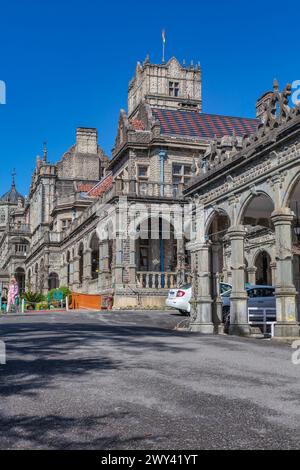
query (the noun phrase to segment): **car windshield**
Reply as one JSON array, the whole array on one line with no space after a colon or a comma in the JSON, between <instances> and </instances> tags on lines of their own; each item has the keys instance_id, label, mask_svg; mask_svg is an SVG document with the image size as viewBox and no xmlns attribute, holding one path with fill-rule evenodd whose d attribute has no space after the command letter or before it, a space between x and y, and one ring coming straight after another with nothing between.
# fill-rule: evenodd
<instances>
[{"instance_id":1,"label":"car windshield","mask_svg":"<svg viewBox=\"0 0 300 470\"><path fill-rule=\"evenodd\" d=\"M228 284L221 283L220 286L220 292L222 296L230 295L232 288L232 286Z\"/></svg>"},{"instance_id":2,"label":"car windshield","mask_svg":"<svg viewBox=\"0 0 300 470\"><path fill-rule=\"evenodd\" d=\"M183 290L187 290L191 288L193 286L191 284L187 284L179 287L181 288L179 289Z\"/></svg>"}]
</instances>

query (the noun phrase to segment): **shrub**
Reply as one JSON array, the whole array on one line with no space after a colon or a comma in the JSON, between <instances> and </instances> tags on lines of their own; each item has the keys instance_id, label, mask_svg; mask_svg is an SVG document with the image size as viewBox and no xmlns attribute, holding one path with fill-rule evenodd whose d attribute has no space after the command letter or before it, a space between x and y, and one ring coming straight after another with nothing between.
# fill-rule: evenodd
<instances>
[{"instance_id":1,"label":"shrub","mask_svg":"<svg viewBox=\"0 0 300 470\"><path fill-rule=\"evenodd\" d=\"M55 293L62 293L62 297L64 301L67 296L71 295L71 293L70 289L66 286L61 286L61 287L57 289L53 289L50 291L49 292L49 296L51 301L53 300Z\"/></svg>"}]
</instances>

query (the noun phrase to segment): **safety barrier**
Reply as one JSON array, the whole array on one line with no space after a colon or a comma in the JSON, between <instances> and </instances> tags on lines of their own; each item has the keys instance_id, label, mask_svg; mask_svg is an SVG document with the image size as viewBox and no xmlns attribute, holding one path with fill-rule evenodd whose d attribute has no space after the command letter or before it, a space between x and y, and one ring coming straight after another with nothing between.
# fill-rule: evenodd
<instances>
[{"instance_id":1,"label":"safety barrier","mask_svg":"<svg viewBox=\"0 0 300 470\"><path fill-rule=\"evenodd\" d=\"M113 300L112 296L104 296L96 294L92 294L72 293L72 298L71 309L80 309L103 310L110 310L112 307Z\"/></svg>"},{"instance_id":2,"label":"safety barrier","mask_svg":"<svg viewBox=\"0 0 300 470\"><path fill-rule=\"evenodd\" d=\"M262 329L262 333L266 336L274 337L274 327L276 323L276 308L256 308L252 307L248 309L248 314L249 324L253 326L257 326Z\"/></svg>"},{"instance_id":3,"label":"safety barrier","mask_svg":"<svg viewBox=\"0 0 300 470\"><path fill-rule=\"evenodd\" d=\"M102 304L102 297L103 296L90 294L72 293L72 309L86 309L101 310Z\"/></svg>"}]
</instances>

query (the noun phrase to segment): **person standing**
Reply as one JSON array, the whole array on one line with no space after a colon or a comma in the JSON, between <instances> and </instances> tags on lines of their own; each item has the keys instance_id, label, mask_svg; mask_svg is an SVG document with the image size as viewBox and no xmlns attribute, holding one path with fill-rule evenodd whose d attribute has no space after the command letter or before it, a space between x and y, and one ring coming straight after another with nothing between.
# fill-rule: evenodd
<instances>
[{"instance_id":1,"label":"person standing","mask_svg":"<svg viewBox=\"0 0 300 470\"><path fill-rule=\"evenodd\" d=\"M10 282L9 288L8 290L7 309L7 313L9 313L11 308L11 306L16 306L19 292L18 286L17 282L15 278L12 278Z\"/></svg>"}]
</instances>

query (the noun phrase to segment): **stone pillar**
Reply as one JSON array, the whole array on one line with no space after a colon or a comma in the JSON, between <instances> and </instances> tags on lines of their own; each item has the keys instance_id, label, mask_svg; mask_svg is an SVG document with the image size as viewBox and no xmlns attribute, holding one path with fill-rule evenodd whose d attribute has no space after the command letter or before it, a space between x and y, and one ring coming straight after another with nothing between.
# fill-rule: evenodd
<instances>
[{"instance_id":1,"label":"stone pillar","mask_svg":"<svg viewBox=\"0 0 300 470\"><path fill-rule=\"evenodd\" d=\"M136 288L137 284L136 277L136 242L135 238L131 237L130 236L129 243L129 263L128 268L129 280L129 284L131 288Z\"/></svg>"},{"instance_id":2,"label":"stone pillar","mask_svg":"<svg viewBox=\"0 0 300 470\"><path fill-rule=\"evenodd\" d=\"M248 280L249 284L255 285L256 283L256 276L257 268L254 266L247 268L248 276Z\"/></svg>"},{"instance_id":3,"label":"stone pillar","mask_svg":"<svg viewBox=\"0 0 300 470\"><path fill-rule=\"evenodd\" d=\"M92 264L91 256L92 250L89 248L87 248L84 252L84 258L83 275L83 279L87 284L92 278L91 270Z\"/></svg>"},{"instance_id":4,"label":"stone pillar","mask_svg":"<svg viewBox=\"0 0 300 470\"><path fill-rule=\"evenodd\" d=\"M117 236L116 240L114 240L114 244L115 248L114 250L115 254L114 273L114 278L115 286L123 286L123 243L122 239Z\"/></svg>"},{"instance_id":5,"label":"stone pillar","mask_svg":"<svg viewBox=\"0 0 300 470\"><path fill-rule=\"evenodd\" d=\"M221 282L219 273L216 273L214 276L215 290L214 294L215 296L213 300L214 300L213 307L213 318L214 330L216 334L222 334L224 333L223 312L223 304L221 296L220 282Z\"/></svg>"},{"instance_id":6,"label":"stone pillar","mask_svg":"<svg viewBox=\"0 0 300 470\"><path fill-rule=\"evenodd\" d=\"M46 294L48 293L49 287L49 277L50 271L49 273L50 263L50 255L49 251L47 251L45 252L44 263L44 278L43 293Z\"/></svg>"},{"instance_id":7,"label":"stone pillar","mask_svg":"<svg viewBox=\"0 0 300 470\"><path fill-rule=\"evenodd\" d=\"M271 269L271 280L272 286L275 286L276 284L276 276L277 266L276 262L272 262L270 265Z\"/></svg>"},{"instance_id":8,"label":"stone pillar","mask_svg":"<svg viewBox=\"0 0 300 470\"><path fill-rule=\"evenodd\" d=\"M250 335L251 329L248 320L248 298L245 289L245 276L244 253L244 244L246 232L243 225L232 226L227 232L231 242L231 260L232 282L232 292L230 300L230 334L233 334L245 336Z\"/></svg>"},{"instance_id":9,"label":"stone pillar","mask_svg":"<svg viewBox=\"0 0 300 470\"><path fill-rule=\"evenodd\" d=\"M276 262L277 266L276 275L276 299L277 323L275 326L275 337L299 337L299 326L297 322L296 297L296 290L293 281L293 265L292 242L291 229L294 216L292 212L289 208L283 208L278 211L274 211L272 215L272 219L275 229L276 253Z\"/></svg>"},{"instance_id":10,"label":"stone pillar","mask_svg":"<svg viewBox=\"0 0 300 470\"><path fill-rule=\"evenodd\" d=\"M213 334L214 330L214 326L212 322L212 302L210 284L210 280L209 245L196 242L190 245L191 249L193 282L193 293L190 329L193 332L198 332L206 334Z\"/></svg>"},{"instance_id":11,"label":"stone pillar","mask_svg":"<svg viewBox=\"0 0 300 470\"><path fill-rule=\"evenodd\" d=\"M67 284L67 264L65 261L62 266L61 284L62 286L66 286Z\"/></svg>"},{"instance_id":12,"label":"stone pillar","mask_svg":"<svg viewBox=\"0 0 300 470\"><path fill-rule=\"evenodd\" d=\"M75 291L77 291L79 287L80 283L79 275L80 267L80 257L79 255L75 255L74 257L73 264L74 268L73 277L73 287Z\"/></svg>"},{"instance_id":13,"label":"stone pillar","mask_svg":"<svg viewBox=\"0 0 300 470\"><path fill-rule=\"evenodd\" d=\"M108 280L111 276L111 273L109 263L109 249L108 242L109 241L105 240L100 244L100 283L101 289L105 290L106 289L112 285L108 286Z\"/></svg>"},{"instance_id":14,"label":"stone pillar","mask_svg":"<svg viewBox=\"0 0 300 470\"><path fill-rule=\"evenodd\" d=\"M183 238L178 238L177 241L177 286L181 285L185 283L185 251L184 242Z\"/></svg>"}]
</instances>

